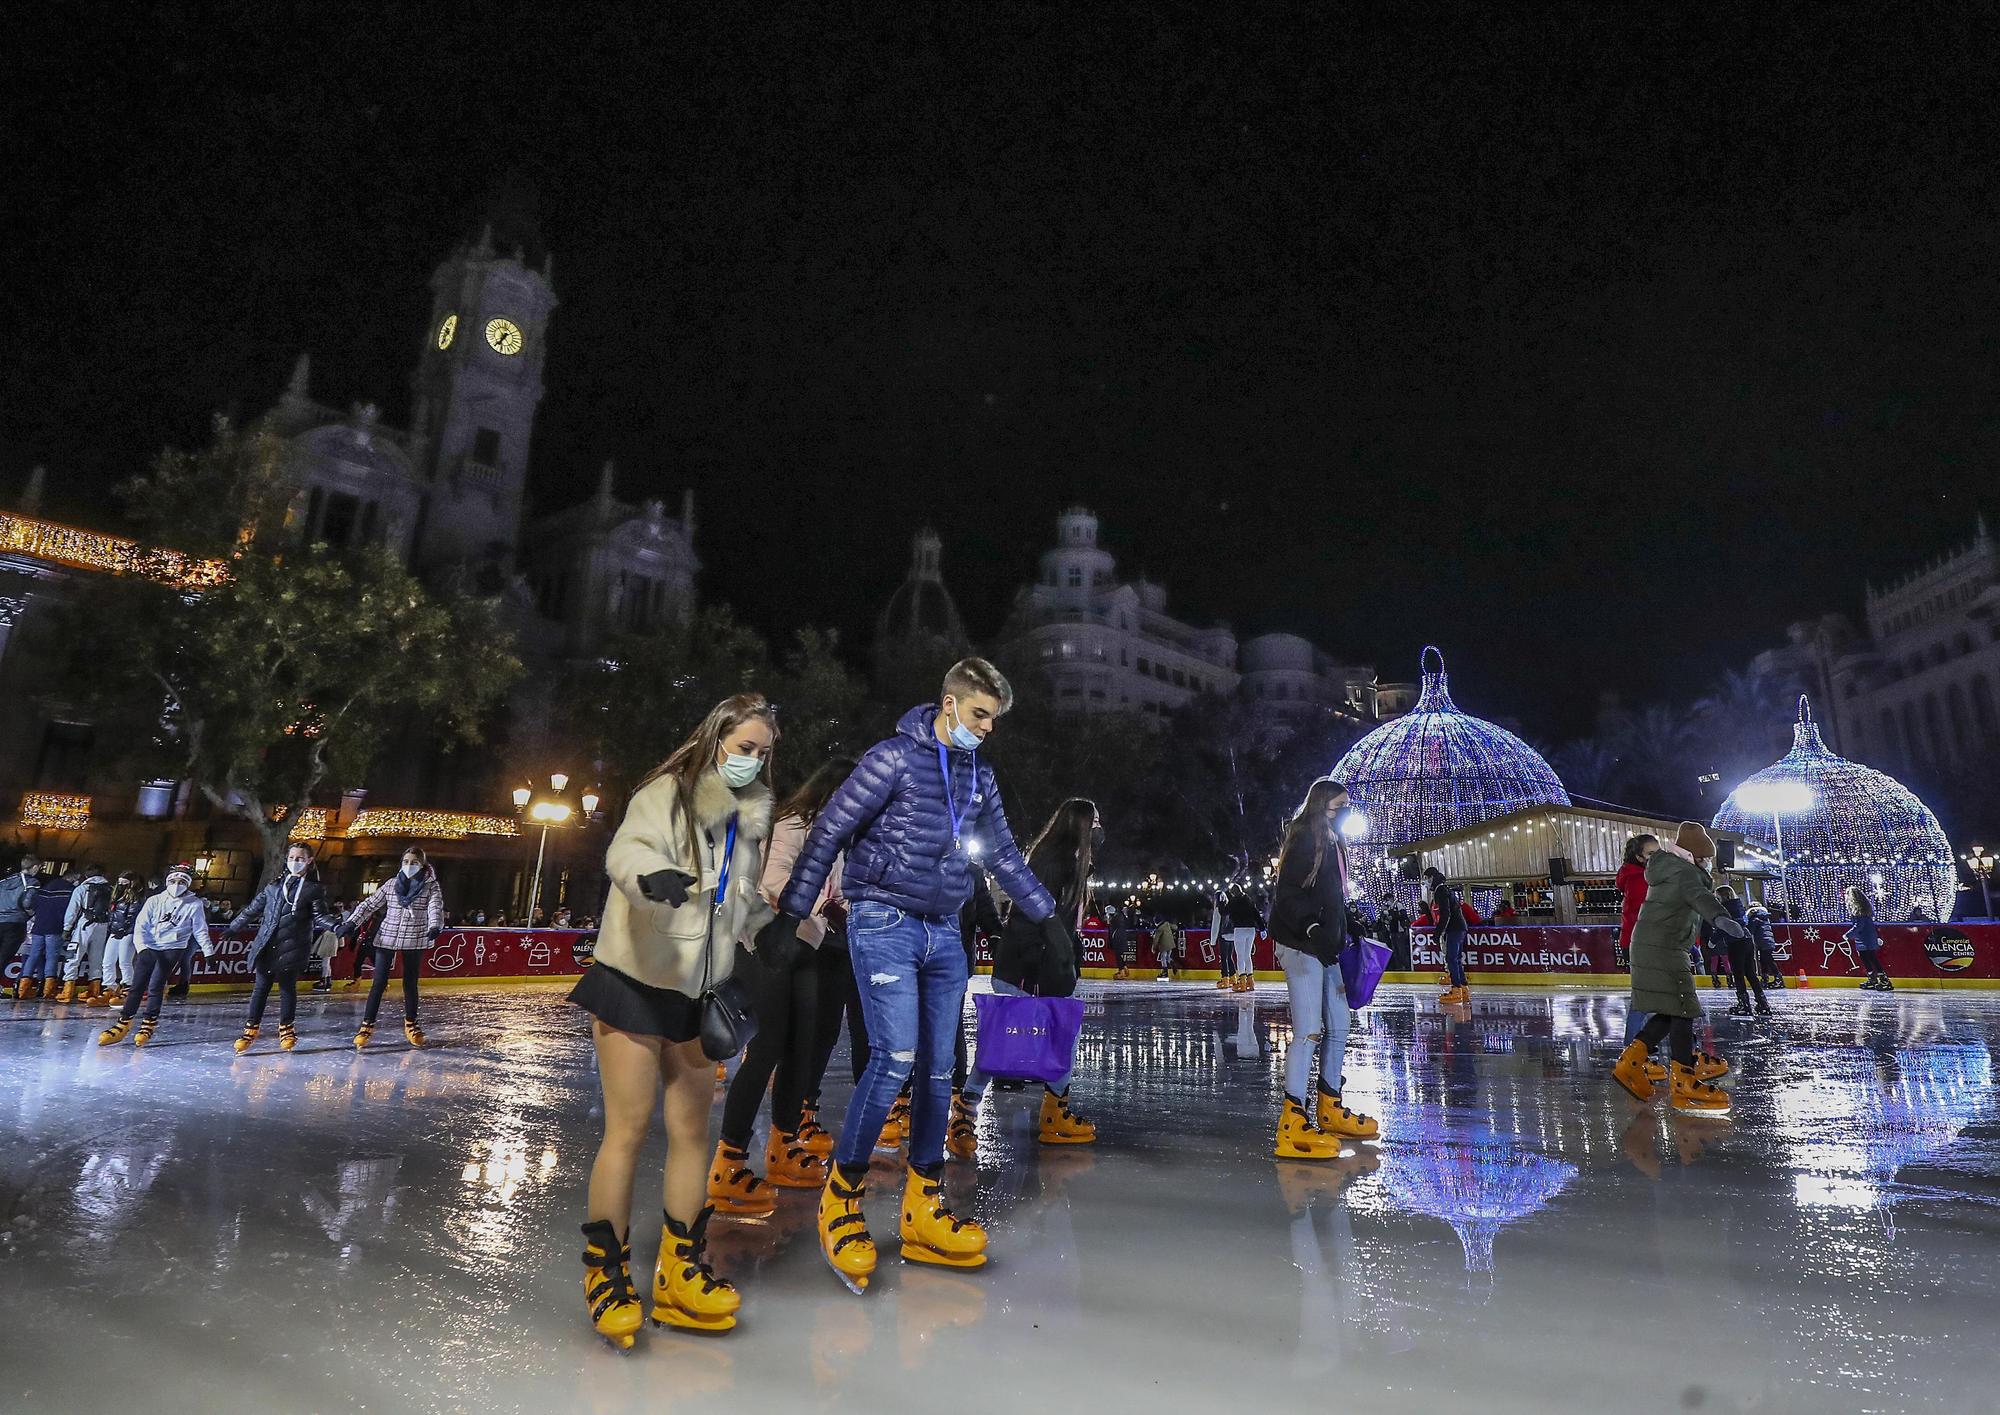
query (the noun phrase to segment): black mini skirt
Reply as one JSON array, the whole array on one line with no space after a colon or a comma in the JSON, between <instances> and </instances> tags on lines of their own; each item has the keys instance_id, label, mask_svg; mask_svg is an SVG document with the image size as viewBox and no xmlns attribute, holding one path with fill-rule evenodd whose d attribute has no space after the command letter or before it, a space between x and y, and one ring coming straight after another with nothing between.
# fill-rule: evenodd
<instances>
[{"instance_id":1,"label":"black mini skirt","mask_svg":"<svg viewBox=\"0 0 2000 1415\"><path fill-rule=\"evenodd\" d=\"M671 1043L686 1043L700 1036L700 1001L675 990L650 987L600 961L587 969L569 995L568 999L610 1028L638 1035L656 1037Z\"/></svg>"}]
</instances>

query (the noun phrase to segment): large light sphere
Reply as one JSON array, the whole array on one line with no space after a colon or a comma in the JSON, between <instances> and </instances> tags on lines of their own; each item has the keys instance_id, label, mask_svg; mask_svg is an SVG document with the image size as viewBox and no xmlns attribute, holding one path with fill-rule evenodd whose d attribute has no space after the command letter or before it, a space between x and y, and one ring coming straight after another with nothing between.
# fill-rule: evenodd
<instances>
[{"instance_id":1,"label":"large light sphere","mask_svg":"<svg viewBox=\"0 0 2000 1415\"><path fill-rule=\"evenodd\" d=\"M1443 656L1435 647L1426 647L1422 656L1422 690L1412 712L1367 734L1342 757L1332 774L1347 787L1353 804L1365 814L1369 837L1353 853L1364 869L1361 880L1372 898L1388 890L1395 878L1387 851L1534 805L1570 805L1570 797L1544 757L1510 731L1459 710L1450 697Z\"/></svg>"},{"instance_id":2,"label":"large light sphere","mask_svg":"<svg viewBox=\"0 0 2000 1415\"><path fill-rule=\"evenodd\" d=\"M1712 820L1716 829L1739 833L1749 842L1775 854L1782 836L1787 904L1794 918L1819 921L1845 919L1844 888L1854 884L1867 892L1879 921L1907 921L1919 907L1937 921L1949 918L1956 885L1952 849L1936 817L1917 796L1886 774L1833 754L1825 745L1803 696L1791 752L1738 785Z\"/></svg>"}]
</instances>

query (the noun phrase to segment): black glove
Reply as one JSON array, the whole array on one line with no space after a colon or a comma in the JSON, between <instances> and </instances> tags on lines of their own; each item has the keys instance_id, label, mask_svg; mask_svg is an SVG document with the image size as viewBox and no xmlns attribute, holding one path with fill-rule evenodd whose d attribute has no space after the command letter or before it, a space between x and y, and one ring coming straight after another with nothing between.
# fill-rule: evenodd
<instances>
[{"instance_id":1,"label":"black glove","mask_svg":"<svg viewBox=\"0 0 2000 1415\"><path fill-rule=\"evenodd\" d=\"M792 965L804 945L798 934L803 919L796 915L781 913L755 935L755 955L765 966L775 969L787 969Z\"/></svg>"},{"instance_id":2,"label":"black glove","mask_svg":"<svg viewBox=\"0 0 2000 1415\"><path fill-rule=\"evenodd\" d=\"M431 928L427 930L426 937L427 941L433 943L437 940L440 935L441 930L438 928Z\"/></svg>"},{"instance_id":3,"label":"black glove","mask_svg":"<svg viewBox=\"0 0 2000 1415\"><path fill-rule=\"evenodd\" d=\"M640 877L637 882L640 891L645 898L656 903L664 903L676 908L683 906L689 897L689 887L695 882L693 876L675 869L665 869Z\"/></svg>"},{"instance_id":4,"label":"black glove","mask_svg":"<svg viewBox=\"0 0 2000 1415\"><path fill-rule=\"evenodd\" d=\"M1715 930L1726 937L1739 940L1747 938L1747 931L1743 925L1730 915L1718 915L1711 923Z\"/></svg>"},{"instance_id":5,"label":"black glove","mask_svg":"<svg viewBox=\"0 0 2000 1415\"><path fill-rule=\"evenodd\" d=\"M1044 945L1039 963L1039 992L1045 996L1071 996L1074 992L1079 975L1076 944L1070 930L1059 917L1052 916L1043 921Z\"/></svg>"},{"instance_id":6,"label":"black glove","mask_svg":"<svg viewBox=\"0 0 2000 1415\"><path fill-rule=\"evenodd\" d=\"M339 939L352 941L357 936L358 930L353 924L344 921L335 928L334 932Z\"/></svg>"}]
</instances>

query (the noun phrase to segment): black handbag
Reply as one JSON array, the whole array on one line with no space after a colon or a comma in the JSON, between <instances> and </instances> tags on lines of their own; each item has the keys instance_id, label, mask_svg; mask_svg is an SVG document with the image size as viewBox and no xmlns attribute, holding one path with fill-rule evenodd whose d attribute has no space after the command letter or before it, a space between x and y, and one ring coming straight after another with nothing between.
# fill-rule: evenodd
<instances>
[{"instance_id":1,"label":"black handbag","mask_svg":"<svg viewBox=\"0 0 2000 1415\"><path fill-rule=\"evenodd\" d=\"M727 830L723 859L714 895L710 929L704 943L704 976L700 1002L700 1047L710 1061L723 1062L744 1052L757 1033L758 1025L751 988L738 973L711 987L715 923L727 904L727 894L738 820L732 815Z\"/></svg>"}]
</instances>

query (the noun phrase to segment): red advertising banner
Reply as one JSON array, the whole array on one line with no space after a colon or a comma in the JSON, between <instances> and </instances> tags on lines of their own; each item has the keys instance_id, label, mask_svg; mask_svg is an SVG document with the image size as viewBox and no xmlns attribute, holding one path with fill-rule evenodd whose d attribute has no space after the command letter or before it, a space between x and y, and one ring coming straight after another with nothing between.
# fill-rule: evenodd
<instances>
[{"instance_id":1,"label":"red advertising banner","mask_svg":"<svg viewBox=\"0 0 2000 1415\"><path fill-rule=\"evenodd\" d=\"M424 958L425 973L437 979L515 980L574 977L591 965L596 932L472 927L446 930ZM1611 925L1548 925L1504 926L1487 924L1469 930L1465 965L1472 974L1531 977L1596 975L1609 984L1626 971L1615 955L1617 930ZM1893 978L1910 982L1990 984L2000 979L2000 923L1879 924L1882 964ZM1775 957L1788 980L1859 981L1864 975L1848 924L1779 924ZM195 959L193 982L200 986L249 986L248 937L221 938L215 957ZM1176 970L1211 974L1221 968L1220 950L1204 929L1184 931ZM1412 930L1407 967L1398 959L1397 971L1435 975L1443 970L1442 949L1429 930ZM1087 975L1107 976L1120 966L1101 929L1085 930L1081 966ZM1134 931L1134 973L1154 974L1159 966L1150 934ZM1279 972L1273 941L1260 935L1253 948L1254 968L1265 975ZM975 966L990 970L993 940L984 936L976 943ZM20 978L19 957L4 969L9 983Z\"/></svg>"}]
</instances>

